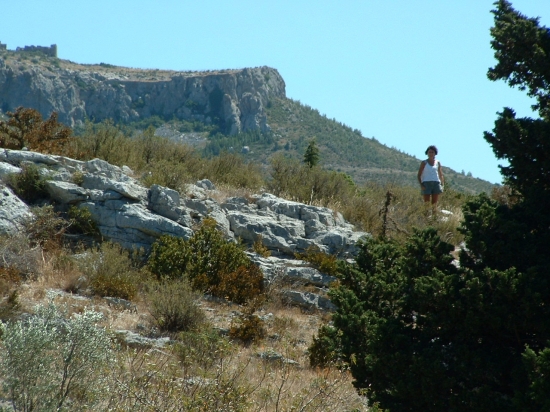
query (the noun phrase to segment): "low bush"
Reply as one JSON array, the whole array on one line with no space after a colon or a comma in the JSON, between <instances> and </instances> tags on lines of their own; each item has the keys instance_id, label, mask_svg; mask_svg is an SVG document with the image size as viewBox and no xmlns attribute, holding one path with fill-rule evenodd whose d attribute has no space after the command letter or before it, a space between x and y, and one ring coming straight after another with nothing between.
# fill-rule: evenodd
<instances>
[{"instance_id":1,"label":"low bush","mask_svg":"<svg viewBox=\"0 0 550 412\"><path fill-rule=\"evenodd\" d=\"M1 259L0 266L9 272L13 273L16 272L21 278L25 279L33 277L39 274L41 269L42 259L41 248L34 246L24 234L20 234L13 236L0 236L0 255Z\"/></svg>"},{"instance_id":2,"label":"low bush","mask_svg":"<svg viewBox=\"0 0 550 412\"><path fill-rule=\"evenodd\" d=\"M232 321L229 333L230 337L238 340L246 344L249 344L253 342L258 342L264 339L267 334L267 330L265 326L265 322L250 310L237 317Z\"/></svg>"},{"instance_id":3,"label":"low bush","mask_svg":"<svg viewBox=\"0 0 550 412\"><path fill-rule=\"evenodd\" d=\"M188 370L192 368L197 368L203 371L209 370L214 367L219 361L224 359L232 353L234 349L228 339L220 335L219 332L211 328L204 328L201 330L189 331L178 334L178 341L174 348L174 352L178 357L182 363Z\"/></svg>"},{"instance_id":4,"label":"low bush","mask_svg":"<svg viewBox=\"0 0 550 412\"><path fill-rule=\"evenodd\" d=\"M246 162L242 156L232 153L223 153L218 156L203 161L203 168L201 172L201 176L196 176L199 178L208 178L216 184L221 184L230 185L237 188L249 188L255 190L259 189L263 185L264 181L260 165L250 162Z\"/></svg>"},{"instance_id":5,"label":"low bush","mask_svg":"<svg viewBox=\"0 0 550 412\"><path fill-rule=\"evenodd\" d=\"M109 401L108 410L144 412L149 411L186 411L207 412L211 411L236 412L243 412L252 410L249 395L252 390L244 376L242 367L232 357L224 357L223 361L217 362L210 368L199 370L179 361L176 357L165 351L136 351L130 350L124 353L119 366L116 390L111 392Z\"/></svg>"},{"instance_id":6,"label":"low bush","mask_svg":"<svg viewBox=\"0 0 550 412\"><path fill-rule=\"evenodd\" d=\"M0 278L0 296L6 297L6 299L3 298L0 302L0 322L9 320L15 317L19 313L20 307L19 294L19 290L15 287L11 283L7 282L1 277ZM0 341L1 339L1 332L0 334ZM0 272L0 276L3 275Z\"/></svg>"},{"instance_id":7,"label":"low bush","mask_svg":"<svg viewBox=\"0 0 550 412\"><path fill-rule=\"evenodd\" d=\"M109 242L103 242L100 247L90 249L78 262L79 268L86 277L93 293L100 296L116 297L129 300L133 299L136 295L147 273L140 269L135 261L130 255L130 253L117 244Z\"/></svg>"},{"instance_id":8,"label":"low bush","mask_svg":"<svg viewBox=\"0 0 550 412\"><path fill-rule=\"evenodd\" d=\"M95 221L93 220L91 212L85 208L79 208L75 206L71 206L68 211L68 216L70 224L69 228L68 228L71 233L78 233L97 237L100 236L100 232Z\"/></svg>"},{"instance_id":9,"label":"low bush","mask_svg":"<svg viewBox=\"0 0 550 412\"><path fill-rule=\"evenodd\" d=\"M338 260L336 256L322 252L319 248L314 246L310 246L305 253L295 253L296 258L306 261L310 263L317 269L321 272L328 275L335 276L337 272L338 268Z\"/></svg>"},{"instance_id":10,"label":"low bush","mask_svg":"<svg viewBox=\"0 0 550 412\"><path fill-rule=\"evenodd\" d=\"M464 238L457 229L462 216L461 207L470 196L448 189L440 197L436 211L433 213L432 208L424 203L417 188L388 185L369 184L357 191L355 195L339 203L338 208L346 220L353 224L359 229L370 233L375 237L382 237L403 241L413 232L413 228L433 227L443 234L446 240L456 245L460 244ZM446 215L443 210L451 213Z\"/></svg>"},{"instance_id":11,"label":"low bush","mask_svg":"<svg viewBox=\"0 0 550 412\"><path fill-rule=\"evenodd\" d=\"M83 184L84 180L84 176L83 172L79 171L77 171L73 173L72 178L72 182L77 185L80 186Z\"/></svg>"},{"instance_id":12,"label":"low bush","mask_svg":"<svg viewBox=\"0 0 550 412\"><path fill-rule=\"evenodd\" d=\"M40 207L32 207L32 217L25 221L25 231L30 241L32 246L39 246L46 250L53 250L61 248L63 236L70 224L70 222L62 218L59 214L55 212L52 204Z\"/></svg>"},{"instance_id":13,"label":"low bush","mask_svg":"<svg viewBox=\"0 0 550 412\"><path fill-rule=\"evenodd\" d=\"M170 332L189 331L195 331L205 325L206 321L206 317L204 313L197 303L200 298L200 294L192 290L191 286L186 279L182 279L168 280L148 284L147 298L149 311L157 326L161 330Z\"/></svg>"},{"instance_id":14,"label":"low bush","mask_svg":"<svg viewBox=\"0 0 550 412\"><path fill-rule=\"evenodd\" d=\"M257 254L263 257L268 257L272 254L271 253L267 247L263 244L262 236L258 235L257 239L255 241L252 246L253 251Z\"/></svg>"},{"instance_id":15,"label":"low bush","mask_svg":"<svg viewBox=\"0 0 550 412\"><path fill-rule=\"evenodd\" d=\"M260 268L251 261L248 265L239 267L234 271L229 273L225 272L221 274L219 284L211 285L211 292L214 296L223 297L234 303L241 304L250 304L257 307L264 301L264 293L263 274Z\"/></svg>"},{"instance_id":16,"label":"low bush","mask_svg":"<svg viewBox=\"0 0 550 412\"><path fill-rule=\"evenodd\" d=\"M356 187L349 175L316 167L311 167L294 159L289 159L282 156L275 156L271 163L271 179L268 183L268 189L276 195L290 198L308 204L318 204L326 206L336 201L340 201L352 197L356 191Z\"/></svg>"},{"instance_id":17,"label":"low bush","mask_svg":"<svg viewBox=\"0 0 550 412\"><path fill-rule=\"evenodd\" d=\"M75 142L75 147L74 151L78 154L78 158L82 160L89 160L95 158L100 158L110 163L121 166L127 163L135 149L132 147L130 138L126 136L124 132L121 128L114 125L110 120L95 124L91 122L86 122L84 126L78 131L78 135Z\"/></svg>"},{"instance_id":18,"label":"low bush","mask_svg":"<svg viewBox=\"0 0 550 412\"><path fill-rule=\"evenodd\" d=\"M0 328L2 339L0 343L0 362L4 389L3 398L9 399L15 411L40 411L93 409L94 405L100 402L107 388L104 376L104 369L113 359L113 348L112 343L105 329L96 326L103 316L96 312L86 310L82 313L69 317L51 302L46 306L38 306L36 314L21 321L0 323Z\"/></svg>"},{"instance_id":19,"label":"low bush","mask_svg":"<svg viewBox=\"0 0 550 412\"><path fill-rule=\"evenodd\" d=\"M29 108L19 107L13 112L7 112L6 114L9 119L6 121L0 121L0 147L11 149L20 150L26 147L27 149L43 153L59 153L64 151L66 147L70 145L72 141L72 130L68 127L58 122L58 113L52 112L49 118L44 121L41 115L37 110Z\"/></svg>"},{"instance_id":20,"label":"low bush","mask_svg":"<svg viewBox=\"0 0 550 412\"><path fill-rule=\"evenodd\" d=\"M189 240L168 236L163 236L153 244L151 254L148 261L149 270L160 279L175 279L187 277L194 289L209 293L222 298L234 299L241 303L252 300L263 292L263 286L261 280L263 276L259 268L255 267L239 245L225 240L221 232L216 229L216 223L214 219L206 218L200 227ZM245 283L242 278L246 279Z\"/></svg>"},{"instance_id":21,"label":"low bush","mask_svg":"<svg viewBox=\"0 0 550 412\"><path fill-rule=\"evenodd\" d=\"M280 335L289 336L296 335L299 325L295 318L290 316L274 316L272 324L272 328L273 332Z\"/></svg>"},{"instance_id":22,"label":"low bush","mask_svg":"<svg viewBox=\"0 0 550 412\"><path fill-rule=\"evenodd\" d=\"M43 199L48 199L48 194L46 188L46 179L42 175L39 168L33 164L22 166L20 173L8 175L7 183L19 198L30 204L34 204Z\"/></svg>"},{"instance_id":23,"label":"low bush","mask_svg":"<svg viewBox=\"0 0 550 412\"><path fill-rule=\"evenodd\" d=\"M148 166L143 173L141 180L145 186L149 187L154 184L166 187L180 192L184 192L185 186L193 181L193 177L189 172L188 165L181 163L176 163L160 159L160 160Z\"/></svg>"}]
</instances>

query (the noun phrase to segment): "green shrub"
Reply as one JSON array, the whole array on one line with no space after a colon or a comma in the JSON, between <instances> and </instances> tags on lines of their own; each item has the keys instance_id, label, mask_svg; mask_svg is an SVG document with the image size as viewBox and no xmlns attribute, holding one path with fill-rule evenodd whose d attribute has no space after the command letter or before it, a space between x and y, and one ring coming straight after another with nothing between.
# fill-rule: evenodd
<instances>
[{"instance_id":1,"label":"green shrub","mask_svg":"<svg viewBox=\"0 0 550 412\"><path fill-rule=\"evenodd\" d=\"M233 347L226 337L220 336L219 332L211 328L207 328L202 330L182 332L178 336L178 343L174 346L174 351L186 368L198 367L203 370L209 370L215 366L218 362L228 356L233 352Z\"/></svg>"},{"instance_id":2,"label":"green shrub","mask_svg":"<svg viewBox=\"0 0 550 412\"><path fill-rule=\"evenodd\" d=\"M192 256L188 243L185 239L166 235L159 238L152 246L152 250L147 263L150 270L159 280L164 278L173 279L183 278L190 264Z\"/></svg>"},{"instance_id":3,"label":"green shrub","mask_svg":"<svg viewBox=\"0 0 550 412\"><path fill-rule=\"evenodd\" d=\"M167 236L163 236L153 244L151 254L148 261L149 270L160 279L166 278L173 279L187 277L194 289L210 293L223 298L235 299L239 302L249 301L263 292L263 286L261 280L263 276L260 270L255 267L239 245L225 240L221 232L216 229L216 221L208 217L189 240ZM248 281L244 282L237 276L240 275Z\"/></svg>"},{"instance_id":4,"label":"green shrub","mask_svg":"<svg viewBox=\"0 0 550 412\"><path fill-rule=\"evenodd\" d=\"M177 279L175 280L167 280L150 284L147 296L149 310L152 316L160 330L172 332L197 330L206 323L206 317L204 313L197 303L200 297L198 293L193 291L189 282L185 279Z\"/></svg>"},{"instance_id":5,"label":"green shrub","mask_svg":"<svg viewBox=\"0 0 550 412\"><path fill-rule=\"evenodd\" d=\"M14 191L17 196L29 204L33 204L43 199L48 198L48 194L46 188L46 179L41 175L40 170L35 164L30 164L22 167L21 173L9 175L7 183Z\"/></svg>"},{"instance_id":6,"label":"green shrub","mask_svg":"<svg viewBox=\"0 0 550 412\"><path fill-rule=\"evenodd\" d=\"M267 334L267 330L265 326L265 322L251 311L247 311L233 320L232 321L229 333L230 337L241 341L246 344L263 340Z\"/></svg>"},{"instance_id":7,"label":"green shrub","mask_svg":"<svg viewBox=\"0 0 550 412\"><path fill-rule=\"evenodd\" d=\"M129 300L133 299L136 295L140 285L145 277L145 273L137 267L136 263L131 258L130 253L117 244L109 242L105 242L99 248L91 249L79 262L79 266L81 270L87 277L93 293L100 296L116 297Z\"/></svg>"},{"instance_id":8,"label":"green shrub","mask_svg":"<svg viewBox=\"0 0 550 412\"><path fill-rule=\"evenodd\" d=\"M320 251L318 247L314 246L310 246L304 254L297 253L295 254L296 258L306 261L310 263L316 268L323 273L329 275L335 276L338 270L338 260L335 255L331 255Z\"/></svg>"},{"instance_id":9,"label":"green shrub","mask_svg":"<svg viewBox=\"0 0 550 412\"><path fill-rule=\"evenodd\" d=\"M33 216L25 221L25 230L32 246L39 246L45 249L56 249L61 246L63 234L71 224L56 213L52 205L47 205L42 207L34 207L31 209Z\"/></svg>"},{"instance_id":10,"label":"green shrub","mask_svg":"<svg viewBox=\"0 0 550 412\"><path fill-rule=\"evenodd\" d=\"M102 400L107 389L103 370L113 359L112 343L105 329L96 326L102 315L96 312L87 310L80 314L75 314L69 319L52 302L47 306L38 306L36 315L29 317L23 321L0 323L2 340L0 344L0 363L3 381L4 397L9 399L15 411L39 411L80 410L85 407L89 409Z\"/></svg>"},{"instance_id":11,"label":"green shrub","mask_svg":"<svg viewBox=\"0 0 550 412\"><path fill-rule=\"evenodd\" d=\"M341 356L339 348L340 346L340 339L338 330L328 325L324 325L319 328L318 335L313 337L313 340L308 350L309 354L309 359L311 367L319 367L323 368L341 361Z\"/></svg>"},{"instance_id":12,"label":"green shrub","mask_svg":"<svg viewBox=\"0 0 550 412\"><path fill-rule=\"evenodd\" d=\"M95 221L93 220L91 212L85 208L79 208L75 206L71 206L68 211L68 215L70 223L69 231L73 233L78 233L95 236L99 236L100 232Z\"/></svg>"}]
</instances>

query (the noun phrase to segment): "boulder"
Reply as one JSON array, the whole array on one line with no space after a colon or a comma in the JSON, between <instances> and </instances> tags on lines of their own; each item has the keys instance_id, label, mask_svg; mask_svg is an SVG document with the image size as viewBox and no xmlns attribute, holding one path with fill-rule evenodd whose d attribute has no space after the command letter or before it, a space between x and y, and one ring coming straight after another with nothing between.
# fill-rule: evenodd
<instances>
[{"instance_id":1,"label":"boulder","mask_svg":"<svg viewBox=\"0 0 550 412\"><path fill-rule=\"evenodd\" d=\"M194 222L187 208L180 205L180 195L177 191L157 185L152 185L148 192L148 207L151 211L176 222L183 226L191 228Z\"/></svg>"},{"instance_id":2,"label":"boulder","mask_svg":"<svg viewBox=\"0 0 550 412\"><path fill-rule=\"evenodd\" d=\"M21 231L25 221L33 217L28 206L14 194L12 190L0 182L0 234L6 234L13 235Z\"/></svg>"},{"instance_id":3,"label":"boulder","mask_svg":"<svg viewBox=\"0 0 550 412\"><path fill-rule=\"evenodd\" d=\"M64 204L73 204L85 201L89 198L89 194L87 190L73 183L62 181L58 181L50 180L46 182L46 189L51 199L59 203Z\"/></svg>"},{"instance_id":4,"label":"boulder","mask_svg":"<svg viewBox=\"0 0 550 412\"><path fill-rule=\"evenodd\" d=\"M21 168L12 165L8 163L2 162L0 162L0 180L4 180L7 176L13 174L17 174L21 172Z\"/></svg>"},{"instance_id":5,"label":"boulder","mask_svg":"<svg viewBox=\"0 0 550 412\"><path fill-rule=\"evenodd\" d=\"M132 200L141 201L145 201L147 198L147 189L131 180L124 179L121 181L105 176L101 174L85 173L83 177L82 187L86 189L106 191L112 191L120 193L124 197Z\"/></svg>"}]
</instances>

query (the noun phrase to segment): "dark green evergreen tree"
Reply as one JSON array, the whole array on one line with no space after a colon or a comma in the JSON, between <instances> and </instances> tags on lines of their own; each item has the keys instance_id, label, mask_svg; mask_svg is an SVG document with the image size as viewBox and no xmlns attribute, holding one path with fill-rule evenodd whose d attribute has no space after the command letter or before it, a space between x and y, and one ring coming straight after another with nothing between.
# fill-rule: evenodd
<instances>
[{"instance_id":1,"label":"dark green evergreen tree","mask_svg":"<svg viewBox=\"0 0 550 412\"><path fill-rule=\"evenodd\" d=\"M316 144L316 143L315 139L312 139L309 143L306 149L304 156L304 163L305 163L311 168L317 165L319 161L319 150Z\"/></svg>"},{"instance_id":2,"label":"dark green evergreen tree","mask_svg":"<svg viewBox=\"0 0 550 412\"><path fill-rule=\"evenodd\" d=\"M529 18L514 10L509 2L501 0L496 3L495 24L491 31L497 65L489 70L488 77L492 80L504 80L511 86L517 86L536 99L533 109L538 111L539 118L517 118L513 109L505 108L499 114L492 132L485 132L485 138L491 145L497 157L508 160L509 166L501 166L501 172L507 184L519 199L511 204L499 204L485 197L466 205L464 231L471 252L463 256L462 263L465 267L476 269L486 267L498 269L516 268L519 272L531 274L530 278L546 283L550 267L550 149L550 30L539 25L538 19Z\"/></svg>"},{"instance_id":3,"label":"dark green evergreen tree","mask_svg":"<svg viewBox=\"0 0 550 412\"><path fill-rule=\"evenodd\" d=\"M517 118L513 110L506 108L498 115L493 131L484 134L497 156L510 164L500 169L515 198L498 202L483 194L466 204L462 226L467 248L460 253L460 266L454 267L450 253L452 247L441 240L433 229L415 232L404 246L385 240L370 240L363 245L355 264L342 266L339 284L329 292L338 309L333 318L333 330L324 329L319 334L331 350L315 358L318 362L333 354L349 363L357 388L364 390L371 400L390 411L550 411L550 30L539 25L538 19L527 18L513 9L509 1L499 0L494 11L495 24L491 31L497 65L487 73L491 80L502 79L523 90L536 99L537 118Z\"/></svg>"}]
</instances>

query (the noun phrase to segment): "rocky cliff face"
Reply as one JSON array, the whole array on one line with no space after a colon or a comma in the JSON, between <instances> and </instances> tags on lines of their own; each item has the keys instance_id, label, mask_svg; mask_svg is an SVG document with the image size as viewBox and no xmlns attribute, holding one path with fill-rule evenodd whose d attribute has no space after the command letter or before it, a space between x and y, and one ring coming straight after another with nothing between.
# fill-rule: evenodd
<instances>
[{"instance_id":1,"label":"rocky cliff face","mask_svg":"<svg viewBox=\"0 0 550 412\"><path fill-rule=\"evenodd\" d=\"M277 70L267 67L250 68L210 72L186 72L130 69L103 64L97 65L80 65L51 57L36 55L33 59L12 51L1 51L0 56L0 107L4 112L22 106L36 109L45 117L56 111L59 115L60 121L72 127L81 123L86 119L97 121L108 119L125 122L138 120L156 115L166 119L196 120L210 124L217 124L225 133L234 134L242 131L269 130L264 109L272 97L285 97L285 83Z\"/></svg>"}]
</instances>

